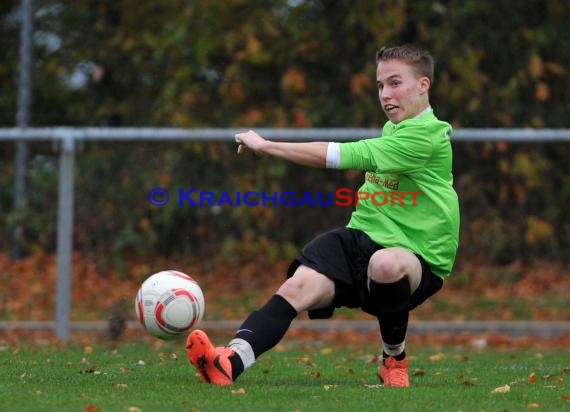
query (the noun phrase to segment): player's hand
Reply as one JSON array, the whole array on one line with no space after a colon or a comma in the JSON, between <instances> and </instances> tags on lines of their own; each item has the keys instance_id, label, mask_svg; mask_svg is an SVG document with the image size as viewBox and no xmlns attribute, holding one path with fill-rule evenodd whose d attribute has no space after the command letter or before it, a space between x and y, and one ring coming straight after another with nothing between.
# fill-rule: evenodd
<instances>
[{"instance_id":1,"label":"player's hand","mask_svg":"<svg viewBox=\"0 0 570 412\"><path fill-rule=\"evenodd\" d=\"M266 140L255 132L251 130L247 132L235 134L235 140L238 145L237 153L239 154L243 153L246 149L250 149L257 154L261 155L264 154L263 149L267 142Z\"/></svg>"}]
</instances>

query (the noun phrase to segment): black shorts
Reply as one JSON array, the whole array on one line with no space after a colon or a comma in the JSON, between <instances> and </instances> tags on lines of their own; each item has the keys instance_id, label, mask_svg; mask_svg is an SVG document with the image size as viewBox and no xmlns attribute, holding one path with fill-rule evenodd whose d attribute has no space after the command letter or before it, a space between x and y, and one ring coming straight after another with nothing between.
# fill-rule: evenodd
<instances>
[{"instance_id":1,"label":"black shorts","mask_svg":"<svg viewBox=\"0 0 570 412\"><path fill-rule=\"evenodd\" d=\"M337 307L347 307L352 308L361 307L361 296L368 293L367 282L367 271L368 263L373 253L385 247L372 241L369 236L362 231L345 227L341 227L320 235L304 246L299 257L292 262L287 273L287 277L291 277L300 265L304 265L315 270L333 280L335 287L335 297L330 307L309 311L309 319L321 319L330 318ZM421 256L416 254L422 266L422 274L419 286L411 295L409 309L410 311L419 305L442 288L443 284L443 279L432 272L430 266ZM377 316L376 312L369 314Z\"/></svg>"}]
</instances>

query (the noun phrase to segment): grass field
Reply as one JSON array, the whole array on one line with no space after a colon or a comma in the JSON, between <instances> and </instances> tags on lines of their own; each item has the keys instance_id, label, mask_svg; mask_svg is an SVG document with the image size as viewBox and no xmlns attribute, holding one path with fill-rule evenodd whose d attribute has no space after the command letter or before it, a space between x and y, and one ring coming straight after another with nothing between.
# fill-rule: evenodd
<instances>
[{"instance_id":1,"label":"grass field","mask_svg":"<svg viewBox=\"0 0 570 412\"><path fill-rule=\"evenodd\" d=\"M264 355L233 387L215 387L202 384L188 364L182 343L137 342L124 343L112 350L105 344L29 345L0 347L0 411L127 411L351 411L520 411L525 410L570 411L570 349L543 351L499 351L489 348L482 351L451 349L444 351L416 346L409 347L411 358L411 389L383 388L376 376L376 366L372 363L377 351L372 344L347 347L331 347L313 342L289 342Z\"/></svg>"}]
</instances>

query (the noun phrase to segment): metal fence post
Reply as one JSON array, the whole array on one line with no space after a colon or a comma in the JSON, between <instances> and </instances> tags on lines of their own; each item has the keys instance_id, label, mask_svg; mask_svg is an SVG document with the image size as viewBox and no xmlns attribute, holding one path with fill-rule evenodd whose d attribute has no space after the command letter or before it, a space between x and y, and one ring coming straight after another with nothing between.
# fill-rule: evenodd
<instances>
[{"instance_id":1,"label":"metal fence post","mask_svg":"<svg viewBox=\"0 0 570 412\"><path fill-rule=\"evenodd\" d=\"M74 134L68 130L62 130L60 141L59 172L58 217L57 244L57 270L56 293L56 314L55 333L60 340L67 341L69 337L70 325L71 293L72 265L73 231L74 171L75 145Z\"/></svg>"}]
</instances>

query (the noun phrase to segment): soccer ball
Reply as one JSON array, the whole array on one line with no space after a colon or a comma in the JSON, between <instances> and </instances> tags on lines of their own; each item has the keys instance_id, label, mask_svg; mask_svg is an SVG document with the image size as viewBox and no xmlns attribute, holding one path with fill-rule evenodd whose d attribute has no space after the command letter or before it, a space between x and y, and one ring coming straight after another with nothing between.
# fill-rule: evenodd
<instances>
[{"instance_id":1,"label":"soccer ball","mask_svg":"<svg viewBox=\"0 0 570 412\"><path fill-rule=\"evenodd\" d=\"M135 310L139 321L149 333L161 339L174 339L194 328L202 320L205 310L205 302L201 288L193 278L181 272L172 270L166 270L154 274L144 281L138 290L135 301Z\"/></svg>"}]
</instances>

